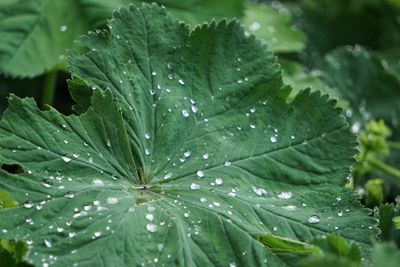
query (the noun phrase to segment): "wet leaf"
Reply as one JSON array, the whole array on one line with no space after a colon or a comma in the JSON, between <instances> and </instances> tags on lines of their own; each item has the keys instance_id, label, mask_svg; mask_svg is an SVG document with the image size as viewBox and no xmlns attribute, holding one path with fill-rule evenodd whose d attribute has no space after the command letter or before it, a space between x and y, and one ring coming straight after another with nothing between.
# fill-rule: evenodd
<instances>
[{"instance_id":1,"label":"wet leaf","mask_svg":"<svg viewBox=\"0 0 400 267\"><path fill-rule=\"evenodd\" d=\"M296 51L302 50L305 44L305 37L301 32L290 25L290 15L288 11L284 13L280 13L272 8L262 4L252 4L248 3L246 7L245 15L242 21L248 34L255 34L263 42L267 44L270 50L279 53L295 52Z\"/></svg>"},{"instance_id":2,"label":"wet leaf","mask_svg":"<svg viewBox=\"0 0 400 267\"><path fill-rule=\"evenodd\" d=\"M88 266L135 266L143 264L218 266L279 266L284 264L279 255L259 242L260 235L268 233L297 241L307 241L324 234L335 232L359 245L367 258L372 237L376 232L368 210L361 208L353 193L343 187L355 152L355 140L340 109L335 108L335 102L317 93L302 91L290 102L286 101L279 67L274 56L252 36L246 36L242 27L236 22L205 25L192 31L168 15L160 7L146 5L141 8L131 7L118 10L111 21L111 30L84 37L80 43L88 48L88 53L72 53L69 63L76 83L70 86L80 109L88 111L79 116L64 116L54 110L39 111L32 100L13 97L0 125L0 163L18 163L26 171L18 176L1 171L0 187L8 192L20 205L0 212L0 238L23 240L31 247L26 259L36 264L48 263L55 267L79 263ZM92 94L91 107L86 99Z\"/></svg>"}]
</instances>

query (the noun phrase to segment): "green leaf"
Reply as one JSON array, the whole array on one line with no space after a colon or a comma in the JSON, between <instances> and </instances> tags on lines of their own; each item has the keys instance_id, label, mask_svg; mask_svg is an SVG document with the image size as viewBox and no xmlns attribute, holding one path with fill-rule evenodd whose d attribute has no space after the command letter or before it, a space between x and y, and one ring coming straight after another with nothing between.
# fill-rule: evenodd
<instances>
[{"instance_id":1,"label":"green leaf","mask_svg":"<svg viewBox=\"0 0 400 267\"><path fill-rule=\"evenodd\" d=\"M300 91L309 88L313 91L320 91L324 94L328 94L331 98L336 99L339 101L338 105L342 107L346 107L347 103L342 100L338 100L339 98L338 93L334 90L322 82L320 78L322 74L322 72L318 70L309 71L302 65L294 61L282 59L280 59L279 62L283 70L283 79L284 83L290 85L293 89L290 98L293 98Z\"/></svg>"},{"instance_id":2,"label":"green leaf","mask_svg":"<svg viewBox=\"0 0 400 267\"><path fill-rule=\"evenodd\" d=\"M228 18L239 18L243 16L244 0L217 0L219 1L211 0L187 0L183 1L179 0L136 0L136 2L143 2L152 3L154 2L158 4L166 7L167 11L176 17L194 26L203 22L217 19Z\"/></svg>"},{"instance_id":3,"label":"green leaf","mask_svg":"<svg viewBox=\"0 0 400 267\"><path fill-rule=\"evenodd\" d=\"M324 80L329 86L337 89L341 96L350 103L353 125L353 131L358 132L360 128L361 124L371 119L384 119L386 123L395 129L399 129L400 117L400 105L398 105L398 97L400 94L400 80L382 65L381 59L371 54L360 46L337 49L326 56L322 69L324 73Z\"/></svg>"},{"instance_id":4,"label":"green leaf","mask_svg":"<svg viewBox=\"0 0 400 267\"><path fill-rule=\"evenodd\" d=\"M400 230L400 216L396 216L398 217L394 217L393 220L393 221L395 225L396 229Z\"/></svg>"},{"instance_id":5,"label":"green leaf","mask_svg":"<svg viewBox=\"0 0 400 267\"><path fill-rule=\"evenodd\" d=\"M398 230L396 230L393 218L400 215L399 202L397 198L396 200L397 204L391 203L387 203L380 205L376 212L377 213L376 217L379 218L379 222L380 234L379 236L381 241L393 241L397 243L398 244L400 244L400 234Z\"/></svg>"},{"instance_id":6,"label":"green leaf","mask_svg":"<svg viewBox=\"0 0 400 267\"><path fill-rule=\"evenodd\" d=\"M290 16L288 12L283 13L279 13L275 10L263 4L254 4L248 3L246 7L245 15L242 21L248 33L255 34L263 42L267 44L270 50L279 53L295 52L303 49L305 42L305 37L301 32L290 26Z\"/></svg>"},{"instance_id":7,"label":"green leaf","mask_svg":"<svg viewBox=\"0 0 400 267\"><path fill-rule=\"evenodd\" d=\"M0 72L15 76L35 76L41 74L54 68L63 68L59 65L65 62L64 56L67 48L72 47L73 40L90 29L93 30L103 24L105 24L105 18L111 16L112 10L120 5L120 1L116 0L85 0L81 1L67 0L60 1L46 0L9 0L0 2L0 34L2 37L0 44Z\"/></svg>"},{"instance_id":8,"label":"green leaf","mask_svg":"<svg viewBox=\"0 0 400 267\"><path fill-rule=\"evenodd\" d=\"M383 0L379 1L373 0L321 0L317 1L311 0L304 0L300 5L302 10L300 23L310 41L308 45L312 52L316 52L322 56L331 50L344 45L354 45L358 44L376 50L400 46L400 20L398 19L400 14L400 6L392 0Z\"/></svg>"},{"instance_id":9,"label":"green leaf","mask_svg":"<svg viewBox=\"0 0 400 267\"><path fill-rule=\"evenodd\" d=\"M397 267L400 261L400 252L399 250L394 244L390 243L381 243L383 244L378 244L374 247L373 258L374 262L373 267L379 267L383 266L388 267Z\"/></svg>"},{"instance_id":10,"label":"green leaf","mask_svg":"<svg viewBox=\"0 0 400 267\"><path fill-rule=\"evenodd\" d=\"M310 256L301 262L300 266L306 267L307 266L311 267L314 266L339 267L347 267L351 266L355 267L360 266L361 260L361 252L359 246L353 243L348 242L340 236L334 235L333 234L326 237L321 238L317 238L311 242L311 245L318 247L321 251L321 253Z\"/></svg>"},{"instance_id":11,"label":"green leaf","mask_svg":"<svg viewBox=\"0 0 400 267\"><path fill-rule=\"evenodd\" d=\"M202 266L281 266L286 263L271 249L267 249L259 240L260 235L268 233L302 242L333 231L360 245L364 257L368 257L371 238L376 232L374 219L368 216L370 211L361 207L352 192L343 187L355 152L356 141L335 102L317 93L302 90L289 104L284 97L287 91L281 91L282 80L276 58L252 36L246 36L242 27L236 22L205 25L192 31L166 14L160 7L146 5L140 9L132 6L115 12L109 32L93 33L80 41L89 48L87 53L73 53L70 59L70 68L77 83L71 88L93 88L91 107L86 107L89 90L75 96L81 109L89 108L83 115L66 117L54 110L39 111L32 100L13 97L0 125L0 163L18 163L26 172L16 175L1 171L0 187L8 192L21 205L0 211L0 238L24 240L30 245L29 261L36 264L50 263L54 266L67 266L77 262L85 266L133 266L158 263L183 266L197 265Z\"/></svg>"}]
</instances>

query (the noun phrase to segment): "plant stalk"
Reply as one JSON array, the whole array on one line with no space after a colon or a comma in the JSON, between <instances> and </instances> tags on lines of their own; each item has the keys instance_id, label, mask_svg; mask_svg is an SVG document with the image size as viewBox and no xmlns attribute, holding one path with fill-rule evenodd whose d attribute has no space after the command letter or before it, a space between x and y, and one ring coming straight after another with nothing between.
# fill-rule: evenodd
<instances>
[{"instance_id":1,"label":"plant stalk","mask_svg":"<svg viewBox=\"0 0 400 267\"><path fill-rule=\"evenodd\" d=\"M52 72L47 73L45 77L44 88L44 89L42 97L42 101L41 105L43 108L46 104L49 105L53 105L55 92L57 79L57 73L56 71L52 71Z\"/></svg>"},{"instance_id":2,"label":"plant stalk","mask_svg":"<svg viewBox=\"0 0 400 267\"><path fill-rule=\"evenodd\" d=\"M381 161L374 158L368 158L368 163L373 166L382 171L400 180L400 170L392 167L389 165Z\"/></svg>"},{"instance_id":3,"label":"plant stalk","mask_svg":"<svg viewBox=\"0 0 400 267\"><path fill-rule=\"evenodd\" d=\"M390 148L399 149L400 149L400 142L391 141L387 141L388 144Z\"/></svg>"}]
</instances>

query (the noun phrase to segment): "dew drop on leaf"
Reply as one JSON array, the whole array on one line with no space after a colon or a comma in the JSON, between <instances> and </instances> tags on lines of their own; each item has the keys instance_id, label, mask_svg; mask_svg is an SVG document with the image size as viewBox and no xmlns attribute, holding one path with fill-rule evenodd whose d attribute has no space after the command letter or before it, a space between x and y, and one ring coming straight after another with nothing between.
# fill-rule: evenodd
<instances>
[{"instance_id":1,"label":"dew drop on leaf","mask_svg":"<svg viewBox=\"0 0 400 267\"><path fill-rule=\"evenodd\" d=\"M223 183L223 179L221 178L216 178L215 180L215 184L218 185L222 185Z\"/></svg>"},{"instance_id":2,"label":"dew drop on leaf","mask_svg":"<svg viewBox=\"0 0 400 267\"><path fill-rule=\"evenodd\" d=\"M172 177L172 173L170 172L164 175L164 179L168 179Z\"/></svg>"},{"instance_id":3,"label":"dew drop on leaf","mask_svg":"<svg viewBox=\"0 0 400 267\"><path fill-rule=\"evenodd\" d=\"M64 162L69 163L72 159L70 157L66 156L63 156L61 157Z\"/></svg>"},{"instance_id":4,"label":"dew drop on leaf","mask_svg":"<svg viewBox=\"0 0 400 267\"><path fill-rule=\"evenodd\" d=\"M185 109L183 109L182 112L183 117L186 117L184 118L189 117L189 112Z\"/></svg>"},{"instance_id":5,"label":"dew drop on leaf","mask_svg":"<svg viewBox=\"0 0 400 267\"><path fill-rule=\"evenodd\" d=\"M98 179L93 179L92 182L93 185L98 186L104 186L104 182L102 180Z\"/></svg>"},{"instance_id":6,"label":"dew drop on leaf","mask_svg":"<svg viewBox=\"0 0 400 267\"><path fill-rule=\"evenodd\" d=\"M107 203L111 205L117 204L118 203L118 199L115 197L108 197L107 199Z\"/></svg>"},{"instance_id":7,"label":"dew drop on leaf","mask_svg":"<svg viewBox=\"0 0 400 267\"><path fill-rule=\"evenodd\" d=\"M313 215L311 216L306 220L311 224L318 224L320 221L320 217L316 215Z\"/></svg>"},{"instance_id":8,"label":"dew drop on leaf","mask_svg":"<svg viewBox=\"0 0 400 267\"><path fill-rule=\"evenodd\" d=\"M194 183L192 183L190 187L190 189L195 190L197 190L201 188L202 187L198 184Z\"/></svg>"},{"instance_id":9,"label":"dew drop on leaf","mask_svg":"<svg viewBox=\"0 0 400 267\"><path fill-rule=\"evenodd\" d=\"M191 153L190 151L186 151L185 153L184 151L184 155L186 158L190 157Z\"/></svg>"},{"instance_id":10,"label":"dew drop on leaf","mask_svg":"<svg viewBox=\"0 0 400 267\"><path fill-rule=\"evenodd\" d=\"M266 194L267 193L265 189L261 188L257 188L254 186L252 186L253 192L257 195L262 196Z\"/></svg>"},{"instance_id":11,"label":"dew drop on leaf","mask_svg":"<svg viewBox=\"0 0 400 267\"><path fill-rule=\"evenodd\" d=\"M203 159L207 160L209 158L209 154L207 153L202 156L203 158Z\"/></svg>"},{"instance_id":12,"label":"dew drop on leaf","mask_svg":"<svg viewBox=\"0 0 400 267\"><path fill-rule=\"evenodd\" d=\"M150 139L150 137L151 137L149 133L147 133L143 136L145 136L145 139Z\"/></svg>"},{"instance_id":13,"label":"dew drop on leaf","mask_svg":"<svg viewBox=\"0 0 400 267\"><path fill-rule=\"evenodd\" d=\"M277 139L275 136L271 136L270 139L271 143L276 143Z\"/></svg>"},{"instance_id":14,"label":"dew drop on leaf","mask_svg":"<svg viewBox=\"0 0 400 267\"><path fill-rule=\"evenodd\" d=\"M196 173L196 174L199 178L203 178L205 176L204 171L200 170L199 169Z\"/></svg>"},{"instance_id":15,"label":"dew drop on leaf","mask_svg":"<svg viewBox=\"0 0 400 267\"><path fill-rule=\"evenodd\" d=\"M147 232L148 231L153 233L156 232L158 230L158 226L154 224L150 223L146 225Z\"/></svg>"},{"instance_id":16,"label":"dew drop on leaf","mask_svg":"<svg viewBox=\"0 0 400 267\"><path fill-rule=\"evenodd\" d=\"M280 193L276 196L280 199L288 199L292 198L293 194L290 192L282 192Z\"/></svg>"},{"instance_id":17,"label":"dew drop on leaf","mask_svg":"<svg viewBox=\"0 0 400 267\"><path fill-rule=\"evenodd\" d=\"M154 215L151 213L149 213L145 215L146 220L151 221L155 220L154 219Z\"/></svg>"},{"instance_id":18,"label":"dew drop on leaf","mask_svg":"<svg viewBox=\"0 0 400 267\"><path fill-rule=\"evenodd\" d=\"M46 247L51 248L52 246L52 244L50 240L45 239L44 242Z\"/></svg>"},{"instance_id":19,"label":"dew drop on leaf","mask_svg":"<svg viewBox=\"0 0 400 267\"><path fill-rule=\"evenodd\" d=\"M64 195L66 198L70 198L71 199L75 197L75 193L70 191L71 192L68 192Z\"/></svg>"}]
</instances>

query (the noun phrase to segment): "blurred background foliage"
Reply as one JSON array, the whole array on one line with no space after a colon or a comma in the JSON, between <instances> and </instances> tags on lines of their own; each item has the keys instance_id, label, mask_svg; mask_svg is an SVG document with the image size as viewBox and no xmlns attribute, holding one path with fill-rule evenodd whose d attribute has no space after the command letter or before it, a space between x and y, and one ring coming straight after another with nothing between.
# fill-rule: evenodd
<instances>
[{"instance_id":1,"label":"blurred background foliage","mask_svg":"<svg viewBox=\"0 0 400 267\"><path fill-rule=\"evenodd\" d=\"M284 82L293 88L290 99L301 89L319 90L337 100L337 105L343 109L351 126L351 131L358 136L359 143L357 159L347 185L354 190L365 205L374 210L374 216L378 219L381 232L373 251L374 266L398 266L400 259L400 197L400 100L400 0L303 0L297 1L193 0L80 0L1 0L0 8L0 115L7 108L7 95L12 93L22 97L34 97L42 108L46 109L49 104L65 114L71 114L73 102L67 89L67 82L70 77L65 61L67 50L74 46L74 40L89 31L103 30L114 9L130 3L154 2L164 6L172 15L194 27L207 21L236 18L241 21L247 35L255 34L272 51L276 54L281 65ZM359 256L359 250L335 235L314 242L320 252L295 264L305 266L359 266L363 261ZM23 243L4 241L0 242L0 259L9 266L27 266L21 260L26 249ZM13 204L5 192L0 192L0 209Z\"/></svg>"}]
</instances>

